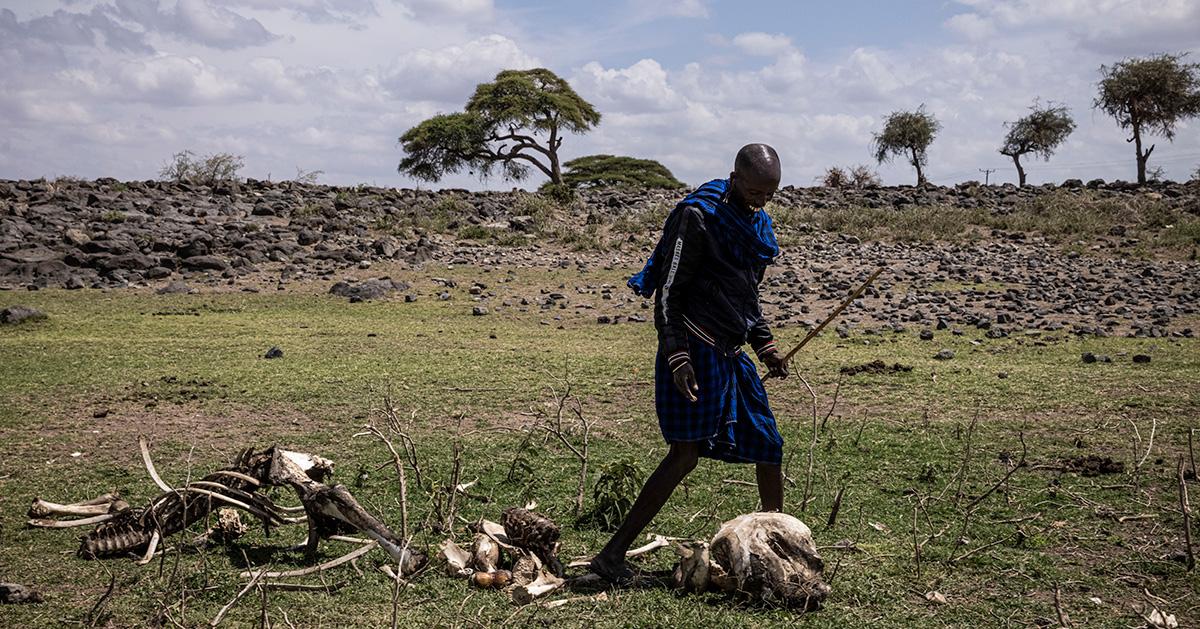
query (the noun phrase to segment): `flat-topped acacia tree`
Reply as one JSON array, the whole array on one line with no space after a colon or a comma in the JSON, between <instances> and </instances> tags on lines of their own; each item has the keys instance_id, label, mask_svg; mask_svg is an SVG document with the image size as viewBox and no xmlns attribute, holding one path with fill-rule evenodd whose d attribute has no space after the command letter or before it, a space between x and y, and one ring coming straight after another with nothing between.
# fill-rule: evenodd
<instances>
[{"instance_id":1,"label":"flat-topped acacia tree","mask_svg":"<svg viewBox=\"0 0 1200 629\"><path fill-rule=\"evenodd\" d=\"M579 157L566 162L565 166L564 183L573 188L598 188L620 186L653 189L677 189L685 187L685 184L676 179L669 169L656 160L602 154Z\"/></svg>"},{"instance_id":2,"label":"flat-topped acacia tree","mask_svg":"<svg viewBox=\"0 0 1200 629\"><path fill-rule=\"evenodd\" d=\"M539 68L528 70L503 70L491 82L478 85L463 112L437 115L408 130L399 138L405 155L398 167L398 171L421 180L436 182L446 175L464 170L487 177L497 168L505 179L523 180L533 167L546 175L552 183L562 185L563 179L558 153L565 133L584 133L597 125L601 117L598 111L574 91L567 82L547 69Z\"/></svg>"},{"instance_id":3,"label":"flat-topped acacia tree","mask_svg":"<svg viewBox=\"0 0 1200 629\"><path fill-rule=\"evenodd\" d=\"M896 156L903 156L916 170L918 186L926 182L922 167L928 162L927 150L942 127L937 119L921 105L916 111L894 111L887 117L882 131L873 136L873 153L877 162L881 164L890 160Z\"/></svg>"},{"instance_id":4,"label":"flat-topped acacia tree","mask_svg":"<svg viewBox=\"0 0 1200 629\"><path fill-rule=\"evenodd\" d=\"M1074 130L1076 125L1066 107L1051 103L1043 105L1036 102L1030 108L1031 112L1014 123L1006 123L1009 130L998 152L1012 159L1018 172L1019 186L1026 186L1026 173L1020 161L1022 156L1032 153L1048 161L1054 151Z\"/></svg>"},{"instance_id":5,"label":"flat-topped acacia tree","mask_svg":"<svg viewBox=\"0 0 1200 629\"><path fill-rule=\"evenodd\" d=\"M1162 54L1149 57L1127 59L1099 69L1102 76L1094 106L1113 117L1121 128L1130 130L1132 135L1127 141L1134 144L1137 163L1138 184L1146 184L1147 161L1155 146L1143 149L1143 134L1157 134L1172 142L1177 122L1200 115L1200 64L1184 62L1184 54Z\"/></svg>"}]
</instances>

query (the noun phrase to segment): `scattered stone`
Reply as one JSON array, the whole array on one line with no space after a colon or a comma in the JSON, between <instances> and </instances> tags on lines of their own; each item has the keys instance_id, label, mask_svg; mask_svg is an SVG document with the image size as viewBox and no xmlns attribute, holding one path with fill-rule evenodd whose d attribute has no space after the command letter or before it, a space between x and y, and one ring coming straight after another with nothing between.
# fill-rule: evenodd
<instances>
[{"instance_id":1,"label":"scattered stone","mask_svg":"<svg viewBox=\"0 0 1200 629\"><path fill-rule=\"evenodd\" d=\"M283 357L283 353L282 349L277 346L273 346L262 356L266 359L275 359Z\"/></svg>"},{"instance_id":2,"label":"scattered stone","mask_svg":"<svg viewBox=\"0 0 1200 629\"><path fill-rule=\"evenodd\" d=\"M407 284L387 278L377 278L358 283L353 283L349 281L339 281L330 288L329 293L341 297L347 298L354 302L369 300L381 299L395 292L410 288Z\"/></svg>"},{"instance_id":3,"label":"scattered stone","mask_svg":"<svg viewBox=\"0 0 1200 629\"><path fill-rule=\"evenodd\" d=\"M110 410L107 408L101 408L93 411L92 417L96 419L101 419L105 418L110 414Z\"/></svg>"},{"instance_id":4,"label":"scattered stone","mask_svg":"<svg viewBox=\"0 0 1200 629\"><path fill-rule=\"evenodd\" d=\"M1070 471L1075 471L1086 477L1093 477L1108 474L1122 474L1125 469L1125 463L1116 461L1109 457L1102 457L1092 454L1067 459L1064 466Z\"/></svg>"},{"instance_id":5,"label":"scattered stone","mask_svg":"<svg viewBox=\"0 0 1200 629\"><path fill-rule=\"evenodd\" d=\"M21 305L15 305L6 308L0 311L0 323L5 324L16 324L28 321L44 320L48 317L45 313L38 309Z\"/></svg>"},{"instance_id":6,"label":"scattered stone","mask_svg":"<svg viewBox=\"0 0 1200 629\"><path fill-rule=\"evenodd\" d=\"M934 339L934 335L933 331L929 330L922 330L919 336L921 340L926 341L930 341Z\"/></svg>"},{"instance_id":7,"label":"scattered stone","mask_svg":"<svg viewBox=\"0 0 1200 629\"><path fill-rule=\"evenodd\" d=\"M412 303L417 301L417 295L409 293L411 294L405 294L404 299L405 303Z\"/></svg>"},{"instance_id":8,"label":"scattered stone","mask_svg":"<svg viewBox=\"0 0 1200 629\"><path fill-rule=\"evenodd\" d=\"M912 366L895 363L889 367L888 365L881 360L877 359L870 362L853 366L842 366L839 371L842 375L852 376L860 374L867 374L874 375L892 373L904 373L911 372L913 368Z\"/></svg>"},{"instance_id":9,"label":"scattered stone","mask_svg":"<svg viewBox=\"0 0 1200 629\"><path fill-rule=\"evenodd\" d=\"M1089 364L1097 362L1097 357L1094 353L1090 352L1086 352L1082 354L1082 363Z\"/></svg>"},{"instance_id":10,"label":"scattered stone","mask_svg":"<svg viewBox=\"0 0 1200 629\"><path fill-rule=\"evenodd\" d=\"M172 281L165 286L156 290L156 294L162 295L165 294L187 294L192 292L192 288L183 281Z\"/></svg>"},{"instance_id":11,"label":"scattered stone","mask_svg":"<svg viewBox=\"0 0 1200 629\"><path fill-rule=\"evenodd\" d=\"M938 360L949 360L955 358L955 351L948 349L943 349L935 354L934 358Z\"/></svg>"},{"instance_id":12,"label":"scattered stone","mask_svg":"<svg viewBox=\"0 0 1200 629\"><path fill-rule=\"evenodd\" d=\"M608 324L612 323L612 318L606 315L601 315L597 317L597 324Z\"/></svg>"},{"instance_id":13,"label":"scattered stone","mask_svg":"<svg viewBox=\"0 0 1200 629\"><path fill-rule=\"evenodd\" d=\"M472 309L472 316L483 316L488 314L488 309L483 306L474 306Z\"/></svg>"},{"instance_id":14,"label":"scattered stone","mask_svg":"<svg viewBox=\"0 0 1200 629\"><path fill-rule=\"evenodd\" d=\"M1139 364L1145 364L1151 362L1151 356L1144 354L1135 354L1132 358L1132 362Z\"/></svg>"}]
</instances>

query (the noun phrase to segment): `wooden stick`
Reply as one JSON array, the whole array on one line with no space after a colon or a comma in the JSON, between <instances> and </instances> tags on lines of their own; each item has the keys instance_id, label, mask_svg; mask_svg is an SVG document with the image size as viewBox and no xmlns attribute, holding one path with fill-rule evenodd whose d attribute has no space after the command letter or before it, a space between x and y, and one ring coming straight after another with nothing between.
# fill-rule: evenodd
<instances>
[{"instance_id":1,"label":"wooden stick","mask_svg":"<svg viewBox=\"0 0 1200 629\"><path fill-rule=\"evenodd\" d=\"M151 459L149 451L148 443L144 437L139 437L138 441L141 454L143 461L148 473L157 486L165 492L171 492L175 489L164 482L159 475Z\"/></svg>"},{"instance_id":2,"label":"wooden stick","mask_svg":"<svg viewBox=\"0 0 1200 629\"><path fill-rule=\"evenodd\" d=\"M783 362L786 363L790 361L798 351L814 338L831 322L856 299L862 294L884 269L884 267L879 267L869 276L865 282L861 285L846 299L824 320L808 333L801 342L785 355ZM762 380L770 379L770 374L767 374Z\"/></svg>"},{"instance_id":3,"label":"wooden stick","mask_svg":"<svg viewBox=\"0 0 1200 629\"><path fill-rule=\"evenodd\" d=\"M264 567L247 583L241 591L222 608L210 623L210 627L217 627L223 619L226 613L250 590L267 574L267 568Z\"/></svg>"}]
</instances>

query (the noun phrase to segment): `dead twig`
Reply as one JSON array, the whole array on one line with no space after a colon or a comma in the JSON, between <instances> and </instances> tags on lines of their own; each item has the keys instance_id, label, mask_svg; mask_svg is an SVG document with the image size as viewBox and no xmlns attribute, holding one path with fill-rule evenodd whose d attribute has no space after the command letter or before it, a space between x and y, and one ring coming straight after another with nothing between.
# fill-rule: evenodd
<instances>
[{"instance_id":1,"label":"dead twig","mask_svg":"<svg viewBox=\"0 0 1200 629\"><path fill-rule=\"evenodd\" d=\"M268 567L264 567L256 573L250 581L224 606L219 611L209 624L210 627L216 627L220 624L224 617L246 593L253 589L264 576L268 574Z\"/></svg>"},{"instance_id":2,"label":"dead twig","mask_svg":"<svg viewBox=\"0 0 1200 629\"><path fill-rule=\"evenodd\" d=\"M568 377L561 379L565 387L561 394L551 384L550 391L555 400L556 411L552 419L538 427L555 438L576 457L579 464L578 480L574 508L574 517L578 518L582 516L588 475L590 437L593 421L585 418L580 401L572 395L572 383ZM568 408L568 403L574 403L569 409L579 424L581 442L578 446L567 439L567 432L563 424L563 417Z\"/></svg>"},{"instance_id":3,"label":"dead twig","mask_svg":"<svg viewBox=\"0 0 1200 629\"><path fill-rule=\"evenodd\" d=\"M828 410L825 414L820 423L820 430L824 432L828 421L836 409L839 399L840 390L842 386L845 376L839 373L839 376L836 385L831 404Z\"/></svg>"},{"instance_id":4,"label":"dead twig","mask_svg":"<svg viewBox=\"0 0 1200 629\"><path fill-rule=\"evenodd\" d=\"M796 373L796 376L805 387L811 396L812 420L812 433L807 455L807 468L803 493L800 505L800 512L805 513L812 494L812 483L815 460L815 451L817 443L819 426L817 405L818 401L816 392L802 375ZM788 466L785 466L785 477L790 466L791 456L789 456Z\"/></svg>"},{"instance_id":5,"label":"dead twig","mask_svg":"<svg viewBox=\"0 0 1200 629\"><path fill-rule=\"evenodd\" d=\"M86 626L91 627L95 627L101 619L101 613L104 606L113 594L115 587L116 577L115 573L110 572L110 581L105 592L99 598L86 615L84 619Z\"/></svg>"},{"instance_id":6,"label":"dead twig","mask_svg":"<svg viewBox=\"0 0 1200 629\"><path fill-rule=\"evenodd\" d=\"M1054 591L1054 603L1060 627L1067 628L1072 626L1069 618L1062 607L1060 589L1056 584Z\"/></svg>"},{"instance_id":7,"label":"dead twig","mask_svg":"<svg viewBox=\"0 0 1200 629\"><path fill-rule=\"evenodd\" d=\"M1177 470L1177 477L1179 493L1180 508L1183 518L1184 534L1186 558L1186 567L1188 571L1194 570L1196 562L1192 544L1191 529L1191 514L1186 481L1184 477L1184 468L1182 455L1180 455Z\"/></svg>"}]
</instances>

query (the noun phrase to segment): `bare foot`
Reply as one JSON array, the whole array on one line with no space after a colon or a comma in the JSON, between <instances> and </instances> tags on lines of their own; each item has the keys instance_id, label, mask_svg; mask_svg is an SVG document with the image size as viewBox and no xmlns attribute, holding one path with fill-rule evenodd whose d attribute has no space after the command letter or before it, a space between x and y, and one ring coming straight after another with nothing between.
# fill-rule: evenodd
<instances>
[{"instance_id":1,"label":"bare foot","mask_svg":"<svg viewBox=\"0 0 1200 629\"><path fill-rule=\"evenodd\" d=\"M603 555L597 555L591 561L589 566L590 570L612 585L618 587L628 587L632 585L635 577L634 572L623 559L614 560Z\"/></svg>"}]
</instances>

